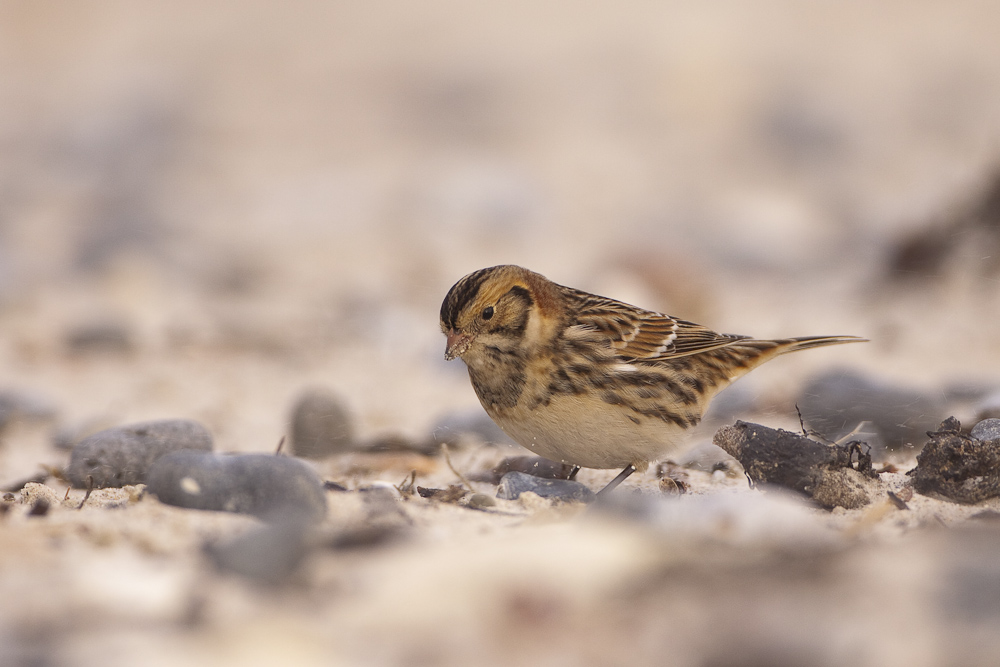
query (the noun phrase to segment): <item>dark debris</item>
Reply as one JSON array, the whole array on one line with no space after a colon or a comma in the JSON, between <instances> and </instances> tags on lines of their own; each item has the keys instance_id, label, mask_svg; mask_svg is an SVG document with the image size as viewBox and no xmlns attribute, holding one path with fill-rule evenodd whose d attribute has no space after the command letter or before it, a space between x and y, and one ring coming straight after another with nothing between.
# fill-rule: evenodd
<instances>
[{"instance_id":1,"label":"dark debris","mask_svg":"<svg viewBox=\"0 0 1000 667\"><path fill-rule=\"evenodd\" d=\"M574 466L549 460L542 457L525 455L521 456L506 457L491 469L474 474L469 478L475 481L486 482L497 485L506 473L513 472L519 472L546 479L570 479Z\"/></svg>"},{"instance_id":2,"label":"dark debris","mask_svg":"<svg viewBox=\"0 0 1000 667\"><path fill-rule=\"evenodd\" d=\"M865 444L856 441L841 445L827 445L798 434L737 420L736 425L724 427L716 433L713 442L739 461L753 485L770 484L791 489L809 496L821 505L829 508L840 506L851 509L866 505L874 499L872 486L878 478L873 469L871 456Z\"/></svg>"},{"instance_id":3,"label":"dark debris","mask_svg":"<svg viewBox=\"0 0 1000 667\"><path fill-rule=\"evenodd\" d=\"M938 430L927 433L930 438L917 458L917 466L906 474L913 478L913 485L916 491L925 495L937 495L959 503L973 504L1000 495L1000 440L981 441L962 433L959 421L952 416L943 422Z\"/></svg>"}]
</instances>

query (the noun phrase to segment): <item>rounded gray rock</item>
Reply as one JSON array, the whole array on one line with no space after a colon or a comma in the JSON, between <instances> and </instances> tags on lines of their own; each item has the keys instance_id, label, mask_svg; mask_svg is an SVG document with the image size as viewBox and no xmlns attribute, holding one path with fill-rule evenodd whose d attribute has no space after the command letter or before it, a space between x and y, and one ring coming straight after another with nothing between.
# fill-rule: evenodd
<instances>
[{"instance_id":1,"label":"rounded gray rock","mask_svg":"<svg viewBox=\"0 0 1000 667\"><path fill-rule=\"evenodd\" d=\"M280 584L291 578L300 567L308 552L306 525L296 522L284 523L268 524L243 534L227 542L208 545L206 551L219 570L236 574L264 584Z\"/></svg>"},{"instance_id":2,"label":"rounded gray rock","mask_svg":"<svg viewBox=\"0 0 1000 667\"><path fill-rule=\"evenodd\" d=\"M213 441L210 432L200 423L189 420L158 420L114 427L97 432L79 441L73 448L69 465L66 471L67 477L75 487L84 488L91 486L95 488L118 487L145 482L149 468L158 459L168 453L180 450L193 450L212 451Z\"/></svg>"},{"instance_id":3,"label":"rounded gray rock","mask_svg":"<svg viewBox=\"0 0 1000 667\"><path fill-rule=\"evenodd\" d=\"M291 435L290 450L294 455L313 459L321 459L341 452L350 451L353 446L353 431L349 412L337 397L323 390L309 390L301 395L293 409L291 419Z\"/></svg>"},{"instance_id":4,"label":"rounded gray rock","mask_svg":"<svg viewBox=\"0 0 1000 667\"><path fill-rule=\"evenodd\" d=\"M575 481L555 479L546 479L516 471L505 474L500 482L497 498L512 500L519 498L524 492L532 492L545 498L570 502L589 502L593 500L596 494L583 484Z\"/></svg>"},{"instance_id":5,"label":"rounded gray rock","mask_svg":"<svg viewBox=\"0 0 1000 667\"><path fill-rule=\"evenodd\" d=\"M977 423L970 432L971 437L977 440L985 442L1000 440L1000 419L996 418L988 418Z\"/></svg>"},{"instance_id":6,"label":"rounded gray rock","mask_svg":"<svg viewBox=\"0 0 1000 667\"><path fill-rule=\"evenodd\" d=\"M159 458L149 471L147 489L163 503L185 508L233 512L253 515L266 520L319 521L326 514L326 499L322 479L306 462L290 457L267 454L219 454L191 451L178 451Z\"/></svg>"}]
</instances>

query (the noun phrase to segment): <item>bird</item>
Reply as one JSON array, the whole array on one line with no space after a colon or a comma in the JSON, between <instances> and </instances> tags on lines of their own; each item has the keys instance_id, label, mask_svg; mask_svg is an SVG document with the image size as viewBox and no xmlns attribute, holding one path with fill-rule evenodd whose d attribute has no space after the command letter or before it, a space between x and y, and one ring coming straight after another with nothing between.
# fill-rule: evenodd
<instances>
[{"instance_id":1,"label":"bird","mask_svg":"<svg viewBox=\"0 0 1000 667\"><path fill-rule=\"evenodd\" d=\"M648 464L682 447L686 432L698 424L711 399L732 382L759 365L782 354L824 346L868 341L859 336L818 336L772 339L718 333L695 323L552 282L543 275L515 265L498 265L474 271L457 281L446 294L440 309L440 327L446 338L445 360L463 359L474 390L488 415L515 441L541 457L573 465L573 475L581 468L622 469L597 495L608 493L634 472L647 470Z\"/></svg>"}]
</instances>

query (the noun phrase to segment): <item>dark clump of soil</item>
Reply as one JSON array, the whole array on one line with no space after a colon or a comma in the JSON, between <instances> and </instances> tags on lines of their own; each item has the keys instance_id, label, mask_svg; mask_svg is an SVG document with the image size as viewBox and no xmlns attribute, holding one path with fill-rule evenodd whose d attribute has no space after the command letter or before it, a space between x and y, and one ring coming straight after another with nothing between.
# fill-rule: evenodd
<instances>
[{"instance_id":1,"label":"dark clump of soil","mask_svg":"<svg viewBox=\"0 0 1000 667\"><path fill-rule=\"evenodd\" d=\"M809 496L822 506L830 508L839 506L851 509L861 507L871 502L878 492L877 476L872 467L871 457L862 443L854 442L843 445L827 445L798 434L738 420L734 425L721 428L714 437L713 442L739 461L753 484L771 484L791 489Z\"/></svg>"},{"instance_id":2,"label":"dark clump of soil","mask_svg":"<svg viewBox=\"0 0 1000 667\"><path fill-rule=\"evenodd\" d=\"M925 495L937 495L956 502L971 504L1000 495L1000 440L978 440L961 432L961 425L957 419L950 417L942 423L937 431L928 433L930 438L917 459L917 466L906 474L912 477L915 490Z\"/></svg>"}]
</instances>

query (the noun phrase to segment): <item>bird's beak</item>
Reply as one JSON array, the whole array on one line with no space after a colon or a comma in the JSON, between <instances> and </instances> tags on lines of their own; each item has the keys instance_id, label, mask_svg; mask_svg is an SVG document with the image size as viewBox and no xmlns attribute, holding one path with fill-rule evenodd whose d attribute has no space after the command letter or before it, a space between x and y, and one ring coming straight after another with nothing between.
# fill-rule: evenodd
<instances>
[{"instance_id":1,"label":"bird's beak","mask_svg":"<svg viewBox=\"0 0 1000 667\"><path fill-rule=\"evenodd\" d=\"M446 343L445 360L450 361L457 357L461 357L468 349L473 339L472 335L459 333L453 329L446 332Z\"/></svg>"}]
</instances>

